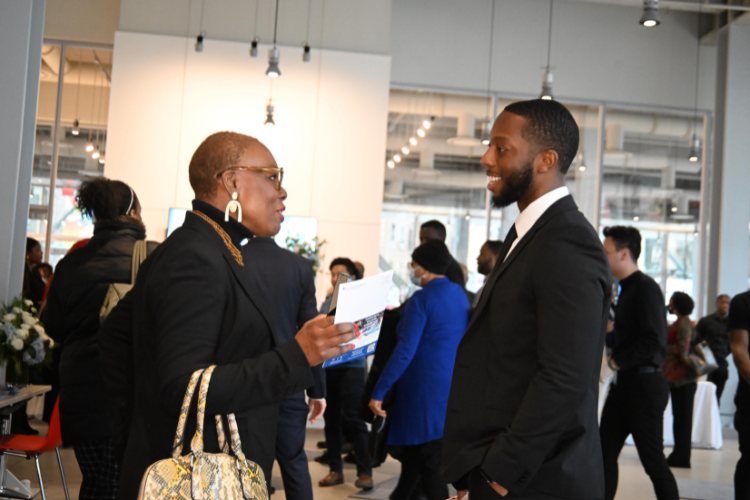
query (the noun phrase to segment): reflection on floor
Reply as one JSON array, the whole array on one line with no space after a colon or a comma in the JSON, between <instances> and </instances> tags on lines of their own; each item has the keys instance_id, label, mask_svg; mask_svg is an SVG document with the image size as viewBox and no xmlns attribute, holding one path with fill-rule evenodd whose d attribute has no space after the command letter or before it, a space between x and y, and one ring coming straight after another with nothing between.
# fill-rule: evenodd
<instances>
[{"instance_id":1,"label":"reflection on floor","mask_svg":"<svg viewBox=\"0 0 750 500\"><path fill-rule=\"evenodd\" d=\"M692 450L692 469L673 469L676 478L728 485L732 485L735 465L739 457L738 444L735 431L725 428L724 437L724 447L721 451L711 450ZM349 496L358 492L353 483L356 479L356 471L353 465L345 464L345 484L327 488L320 488L317 484L328 472L328 467L314 462L313 458L322 452L316 449L316 443L324 438L322 429L309 429L306 443L313 482L314 496L315 500L346 500ZM655 498L651 484L643 470L634 447L626 445L620 458L620 481L616 500L643 500ZM58 467L54 453L48 453L41 458L42 473L48 500L65 500ZM61 450L70 493L72 500L77 500L81 481L81 475L72 448ZM38 485L34 462L14 457L8 457L9 469L20 479L29 479L33 487ZM398 476L401 464L390 458L382 466L374 470L374 480L376 484ZM272 496L272 500L286 500L278 467L275 467L272 476L272 483L276 488L276 493ZM47 427L32 420L32 425L44 433ZM715 497L698 500L720 500ZM707 486L701 483L692 483L697 485ZM666 449L667 455L671 449Z\"/></svg>"}]
</instances>

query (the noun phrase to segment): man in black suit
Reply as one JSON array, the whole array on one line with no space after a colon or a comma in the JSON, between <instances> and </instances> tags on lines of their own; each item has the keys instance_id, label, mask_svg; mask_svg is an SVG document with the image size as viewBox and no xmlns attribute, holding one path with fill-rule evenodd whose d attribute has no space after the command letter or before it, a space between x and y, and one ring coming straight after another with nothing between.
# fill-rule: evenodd
<instances>
[{"instance_id":1,"label":"man in black suit","mask_svg":"<svg viewBox=\"0 0 750 500\"><path fill-rule=\"evenodd\" d=\"M317 316L314 279L311 262L303 257L278 246L273 238L255 237L243 247L242 253L245 264L244 270L264 298L275 324L278 337L282 344L292 340L300 328L308 321ZM312 486L307 457L304 448L308 412L312 423L322 415L326 405L325 396L325 376L322 366L311 368L315 385L307 389L309 404L305 401L304 391L281 400L275 454L280 467L287 500L313 500Z\"/></svg>"},{"instance_id":2,"label":"man in black suit","mask_svg":"<svg viewBox=\"0 0 750 500\"><path fill-rule=\"evenodd\" d=\"M599 371L610 301L611 276L603 249L594 228L581 214L565 186L565 174L577 152L579 142L578 127L568 110L556 101L535 100L515 103L506 107L492 126L490 147L482 159L495 207L505 207L517 201L520 213L506 240L457 352L445 427L443 462L443 477L456 486L461 500L469 490L472 500L496 499L500 496L540 500L564 498L587 499L601 498L604 492L603 467L597 420Z\"/></svg>"}]
</instances>

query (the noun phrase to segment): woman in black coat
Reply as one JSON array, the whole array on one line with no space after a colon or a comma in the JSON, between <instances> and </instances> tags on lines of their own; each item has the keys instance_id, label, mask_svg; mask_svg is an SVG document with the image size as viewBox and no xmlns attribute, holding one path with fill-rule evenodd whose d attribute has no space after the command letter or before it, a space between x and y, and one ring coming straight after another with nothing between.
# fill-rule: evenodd
<instances>
[{"instance_id":1,"label":"woman in black coat","mask_svg":"<svg viewBox=\"0 0 750 500\"><path fill-rule=\"evenodd\" d=\"M73 446L83 477L79 499L115 499L120 465L114 456L114 439L119 433L119 424L102 381L98 347L99 313L111 283L130 283L132 255L135 243L146 238L145 228L140 217L140 204L133 190L124 183L100 177L83 182L76 197L79 211L95 219L94 234L86 246L72 252L59 262L48 296L42 319L50 337L62 346L59 357L60 401L60 419L63 442Z\"/></svg>"},{"instance_id":2,"label":"woman in black coat","mask_svg":"<svg viewBox=\"0 0 750 500\"><path fill-rule=\"evenodd\" d=\"M145 470L155 462L170 457L182 401L192 372L215 364L206 406L207 422L214 422L214 415L236 414L244 455L259 464L269 479L274 458L279 401L313 385L311 367L351 349L337 345L355 338L354 324L333 325L330 318L319 317L307 323L294 339L279 345L268 308L245 271L240 249L244 239L277 234L282 221L286 192L281 186L282 174L268 148L252 137L226 131L210 135L195 151L189 166L189 180L197 197L183 224L144 262L133 289L115 308L103 325L101 346L103 374L110 393L117 398L119 410L131 423L123 460L119 499L135 500ZM219 452L215 425L207 425L204 430L206 452ZM195 413L191 410L186 427L186 444L195 431Z\"/></svg>"}]
</instances>

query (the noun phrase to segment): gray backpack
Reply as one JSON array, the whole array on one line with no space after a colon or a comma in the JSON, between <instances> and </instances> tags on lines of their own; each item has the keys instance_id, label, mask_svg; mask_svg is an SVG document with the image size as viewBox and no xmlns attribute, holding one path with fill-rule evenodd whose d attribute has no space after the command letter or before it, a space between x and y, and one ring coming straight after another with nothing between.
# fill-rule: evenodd
<instances>
[{"instance_id":1,"label":"gray backpack","mask_svg":"<svg viewBox=\"0 0 750 500\"><path fill-rule=\"evenodd\" d=\"M108 291L100 311L100 325L106 318L122 298L133 288L140 266L147 257L147 242L144 240L140 240L135 243L133 251L131 269L131 283L114 283L110 284Z\"/></svg>"}]
</instances>

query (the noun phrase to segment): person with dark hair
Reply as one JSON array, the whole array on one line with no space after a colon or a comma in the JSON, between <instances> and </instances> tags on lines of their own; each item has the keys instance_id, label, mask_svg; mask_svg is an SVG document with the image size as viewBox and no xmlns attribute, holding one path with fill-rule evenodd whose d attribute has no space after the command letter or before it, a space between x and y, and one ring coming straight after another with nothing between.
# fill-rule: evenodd
<instances>
[{"instance_id":1,"label":"person with dark hair","mask_svg":"<svg viewBox=\"0 0 750 500\"><path fill-rule=\"evenodd\" d=\"M662 370L665 360L667 340L666 314L664 297L658 284L639 270L637 262L641 251L641 237L639 231L632 227L615 226L604 228L604 248L613 274L620 282L621 290L615 311L615 339L610 364L617 372L617 379L606 400L601 419L600 429L605 478L605 500L613 500L617 491L618 477L618 458L628 436L632 434L641 462L652 483L658 500L679 500L677 485L663 452L663 417L669 398L670 388Z\"/></svg>"},{"instance_id":2,"label":"person with dark hair","mask_svg":"<svg viewBox=\"0 0 750 500\"><path fill-rule=\"evenodd\" d=\"M343 447L344 435L351 440L353 447L353 456L356 466L358 477L354 484L361 489L369 490L373 489L372 470L369 454L367 426L359 415L359 405L364 389L366 370L366 361L363 357L325 368L326 380L326 398L327 404L324 415L327 451L323 454L329 466L329 474L319 482L319 486L324 487L339 485L344 483L342 451ZM347 273L354 282L361 278L359 270L350 258L339 257L332 260L329 266L332 287L334 287L340 273ZM320 314L328 314L332 298L332 294L326 298L320 309Z\"/></svg>"},{"instance_id":3,"label":"person with dark hair","mask_svg":"<svg viewBox=\"0 0 750 500\"><path fill-rule=\"evenodd\" d=\"M397 332L397 343L374 389L369 406L375 415L383 418L387 416L382 407L384 397L392 387L396 387L395 400L390 411L391 421L387 445L401 447L400 459L402 468L398 484L390 496L390 500L408 500L421 480L428 500L445 500L448 496L447 486L440 473L444 424L456 351L468 322L470 305L461 287L445 278L445 273L452 258L445 244L436 240L429 240L412 251L411 280L423 287L412 296L402 313Z\"/></svg>"},{"instance_id":4,"label":"person with dark hair","mask_svg":"<svg viewBox=\"0 0 750 500\"><path fill-rule=\"evenodd\" d=\"M719 403L726 383L729 377L728 364L727 358L730 353L728 329L728 318L730 299L728 295L722 294L717 297L715 304L715 312L700 319L696 327L695 344L706 341L715 357L719 367L708 374L707 379L716 385L716 396Z\"/></svg>"},{"instance_id":5,"label":"person with dark hair","mask_svg":"<svg viewBox=\"0 0 750 500\"><path fill-rule=\"evenodd\" d=\"M690 296L682 292L675 292L670 299L668 309L670 313L677 316L677 320L669 326L668 331L666 355L663 371L670 388L673 417L673 426L674 448L667 461L670 467L685 468L690 468L694 398L697 388L697 378L687 367L687 358L694 335L694 329L690 316L694 308L694 302Z\"/></svg>"},{"instance_id":6,"label":"person with dark hair","mask_svg":"<svg viewBox=\"0 0 750 500\"><path fill-rule=\"evenodd\" d=\"M50 264L46 263L41 263L36 266L35 269L39 274L42 279L46 285L53 274L53 268Z\"/></svg>"},{"instance_id":7,"label":"person with dark hair","mask_svg":"<svg viewBox=\"0 0 750 500\"><path fill-rule=\"evenodd\" d=\"M735 398L736 412L734 418L734 426L738 433L739 449L741 455L736 465L734 477L735 500L747 500L750 496L750 339L750 290L737 295L730 301L728 326L732 356L739 375L739 381Z\"/></svg>"},{"instance_id":8,"label":"person with dark hair","mask_svg":"<svg viewBox=\"0 0 750 500\"><path fill-rule=\"evenodd\" d=\"M360 279L364 278L365 274L365 267L363 263L359 261L353 261L354 264L358 271L358 273L360 277Z\"/></svg>"},{"instance_id":9,"label":"person with dark hair","mask_svg":"<svg viewBox=\"0 0 750 500\"><path fill-rule=\"evenodd\" d=\"M611 276L599 237L580 211L565 185L565 174L578 147L578 126L569 111L559 102L536 100L509 105L496 119L491 130L489 148L480 161L485 168L494 207L504 207L517 202L520 213L504 242L494 270L489 276L457 352L446 417L443 444L443 478L455 485L460 500L469 492L472 500L496 500L499 495L525 499L602 498L604 486L597 420L599 370L610 302Z\"/></svg>"},{"instance_id":10,"label":"person with dark hair","mask_svg":"<svg viewBox=\"0 0 750 500\"><path fill-rule=\"evenodd\" d=\"M437 240L445 243L447 236L446 227L440 221L434 220L430 220L421 225L419 234L420 244L424 244L427 240ZM445 276L451 281L459 285L465 290L466 281L460 265L453 257Z\"/></svg>"},{"instance_id":11,"label":"person with dark hair","mask_svg":"<svg viewBox=\"0 0 750 500\"><path fill-rule=\"evenodd\" d=\"M73 446L83 477L80 494L81 499L115 499L118 490L119 464L114 451L116 438L122 426L107 396L107 391L102 380L98 347L98 333L100 325L100 310L111 283L130 283L132 258L135 242L145 239L146 233L140 215L141 208L137 196L131 187L122 182L99 177L84 181L79 188L76 199L78 211L94 220L94 235L86 246L61 258L49 291L42 319L51 338L62 346L59 355L60 419L63 442ZM157 246L151 242L150 250Z\"/></svg>"},{"instance_id":12,"label":"person with dark hair","mask_svg":"<svg viewBox=\"0 0 750 500\"><path fill-rule=\"evenodd\" d=\"M487 240L482 246L479 254L477 258L477 271L484 276L486 281L490 274L495 267L498 257L502 251L503 241L499 240ZM477 292L472 303L472 309L477 306L484 288L484 284Z\"/></svg>"},{"instance_id":13,"label":"person with dark hair","mask_svg":"<svg viewBox=\"0 0 750 500\"><path fill-rule=\"evenodd\" d=\"M40 242L33 238L27 237L26 246L24 274L22 292L23 298L32 301L35 308L39 309L44 293L46 285L38 271L37 266L42 265L43 254Z\"/></svg>"},{"instance_id":14,"label":"person with dark hair","mask_svg":"<svg viewBox=\"0 0 750 500\"><path fill-rule=\"evenodd\" d=\"M266 478L270 478L275 449L280 401L314 385L311 367L352 350L348 342L356 337L353 324L334 325L330 319L319 317L306 323L292 339L281 344L265 300L243 269L242 242L255 236L268 237L280 232L287 193L282 186L283 174L271 152L256 138L233 132L218 132L207 137L197 148L188 166L190 182L196 197L183 223L144 261L132 290L114 308L102 325L99 338L103 378L123 420L131 423L122 463L119 500L136 500L144 473L153 463L171 456L182 403L193 371L215 365L205 412L211 422L216 415L235 414L239 437L245 455L260 466ZM205 453L220 453L217 425L208 425L203 429ZM184 434L191 437L196 431L196 420L188 417ZM72 257L94 245L93 239L85 247L73 253Z\"/></svg>"},{"instance_id":15,"label":"person with dark hair","mask_svg":"<svg viewBox=\"0 0 750 500\"><path fill-rule=\"evenodd\" d=\"M263 297L273 317L280 343L291 341L299 330L306 323L318 315L315 294L314 274L311 261L277 245L273 238L254 237L242 249L245 273L249 276ZM314 386L307 388L308 404L302 391L283 399L280 404L275 454L280 470L287 500L314 500L307 456L304 450L307 418L313 423L322 416L326 406L325 373L321 366L312 367Z\"/></svg>"}]
</instances>

